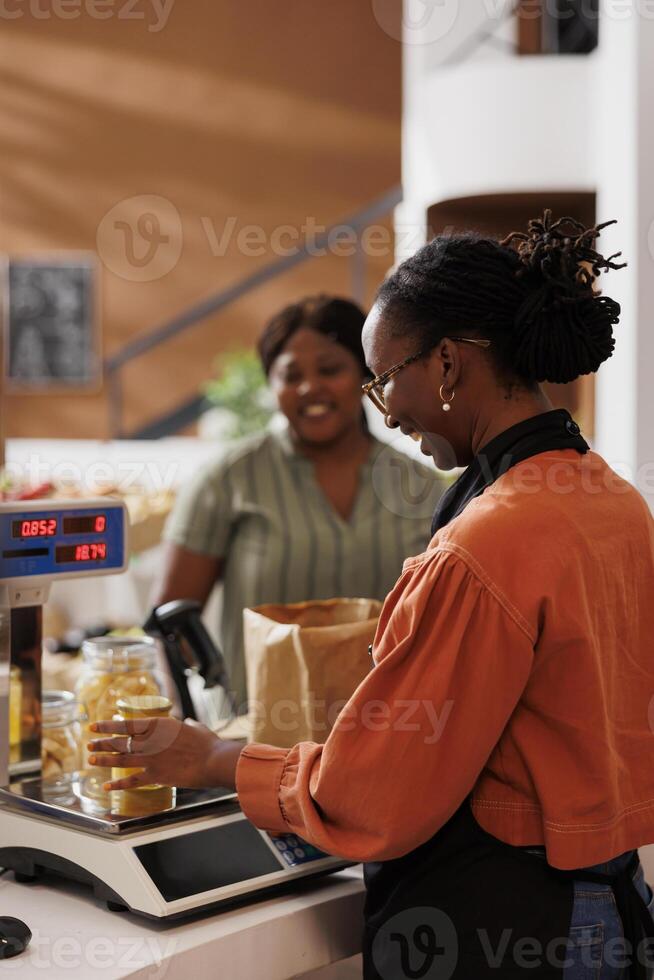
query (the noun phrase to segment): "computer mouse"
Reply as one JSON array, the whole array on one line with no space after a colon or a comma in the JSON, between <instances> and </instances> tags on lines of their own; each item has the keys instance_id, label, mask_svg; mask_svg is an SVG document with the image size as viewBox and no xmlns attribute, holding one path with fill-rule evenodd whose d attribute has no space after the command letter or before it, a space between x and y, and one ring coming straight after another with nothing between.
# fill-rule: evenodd
<instances>
[{"instance_id":1,"label":"computer mouse","mask_svg":"<svg viewBox=\"0 0 654 980\"><path fill-rule=\"evenodd\" d=\"M23 952L27 947L32 937L31 929L22 921L16 918L7 916L0 916L0 959L10 958Z\"/></svg>"}]
</instances>

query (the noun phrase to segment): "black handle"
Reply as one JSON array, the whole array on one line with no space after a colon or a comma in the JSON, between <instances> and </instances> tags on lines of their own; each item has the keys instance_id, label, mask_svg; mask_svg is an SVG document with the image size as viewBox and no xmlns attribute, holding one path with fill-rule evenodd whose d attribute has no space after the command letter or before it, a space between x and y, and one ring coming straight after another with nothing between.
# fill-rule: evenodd
<instances>
[{"instance_id":1,"label":"black handle","mask_svg":"<svg viewBox=\"0 0 654 980\"><path fill-rule=\"evenodd\" d=\"M171 601L153 609L144 627L147 632L158 634L162 639L173 679L179 692L183 710L186 717L197 718L188 690L187 675L190 666L182 651L180 638L184 639L194 659L197 670L203 678L207 689L218 686L223 688L233 710L234 703L229 691L230 681L223 656L212 640L201 618L201 604L194 600L181 599Z\"/></svg>"}]
</instances>

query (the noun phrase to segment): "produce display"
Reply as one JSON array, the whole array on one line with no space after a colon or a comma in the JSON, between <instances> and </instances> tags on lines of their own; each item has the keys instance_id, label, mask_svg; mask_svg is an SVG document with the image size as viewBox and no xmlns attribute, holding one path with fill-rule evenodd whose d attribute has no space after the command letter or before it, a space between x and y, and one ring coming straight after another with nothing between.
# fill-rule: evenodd
<instances>
[{"instance_id":1,"label":"produce display","mask_svg":"<svg viewBox=\"0 0 654 980\"><path fill-rule=\"evenodd\" d=\"M127 508L130 520L130 547L132 553L138 553L155 546L159 543L166 518L174 503L175 493L171 490L154 490L135 484L123 488L116 484L104 484L84 486L69 482L63 483L44 482L37 485L32 485L18 481L7 472L0 471L0 501L20 501L41 499L49 501L78 499L82 501L91 497L106 496L122 500Z\"/></svg>"}]
</instances>

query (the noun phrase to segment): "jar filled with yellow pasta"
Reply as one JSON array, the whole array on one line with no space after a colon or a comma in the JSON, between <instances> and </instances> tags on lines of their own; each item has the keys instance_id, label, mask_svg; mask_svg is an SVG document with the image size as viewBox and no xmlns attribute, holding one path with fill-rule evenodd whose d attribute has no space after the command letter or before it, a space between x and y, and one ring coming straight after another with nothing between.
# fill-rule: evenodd
<instances>
[{"instance_id":1,"label":"jar filled with yellow pasta","mask_svg":"<svg viewBox=\"0 0 654 980\"><path fill-rule=\"evenodd\" d=\"M55 798L61 802L72 795L72 784L74 776L80 769L80 758L81 754L79 713L77 701L72 693L64 691L45 691L42 695L42 786L45 798Z\"/></svg>"},{"instance_id":2,"label":"jar filled with yellow pasta","mask_svg":"<svg viewBox=\"0 0 654 980\"><path fill-rule=\"evenodd\" d=\"M91 737L88 726L94 722L111 720L116 716L118 702L121 698L162 694L155 673L157 647L153 638L145 636L107 636L87 639L82 645L83 667L76 689L76 695L84 713L83 732L84 747ZM101 809L109 809L109 795L101 788L110 778L110 770L93 767L83 782L83 794ZM88 767L88 751L84 748L83 766Z\"/></svg>"},{"instance_id":3,"label":"jar filled with yellow pasta","mask_svg":"<svg viewBox=\"0 0 654 980\"><path fill-rule=\"evenodd\" d=\"M111 792L111 812L123 816L142 816L160 812L174 806L176 798L176 788L158 784L152 784L128 790L115 790ZM120 699L118 703L118 719L127 721L162 718L168 717L172 708L172 703L168 698L160 696L146 696ZM141 770L137 768L112 768L111 780L121 779ZM136 743L136 751L138 751L138 736L134 736Z\"/></svg>"}]
</instances>

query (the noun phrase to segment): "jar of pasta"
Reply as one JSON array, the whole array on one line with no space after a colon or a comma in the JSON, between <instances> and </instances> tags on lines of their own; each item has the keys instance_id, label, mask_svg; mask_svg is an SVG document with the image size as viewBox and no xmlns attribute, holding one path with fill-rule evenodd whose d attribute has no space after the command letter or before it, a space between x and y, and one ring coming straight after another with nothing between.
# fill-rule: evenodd
<instances>
[{"instance_id":1,"label":"jar of pasta","mask_svg":"<svg viewBox=\"0 0 654 980\"><path fill-rule=\"evenodd\" d=\"M78 705L73 693L63 691L45 691L42 695L42 775L44 795L49 798L55 797L59 799L71 795L73 775L80 770L80 740L81 730Z\"/></svg>"},{"instance_id":2,"label":"jar of pasta","mask_svg":"<svg viewBox=\"0 0 654 980\"><path fill-rule=\"evenodd\" d=\"M124 816L143 816L159 812L170 808L175 804L176 791L174 787L157 784L152 784L128 790L115 790L111 792L111 813ZM172 708L172 703L168 698L160 696L138 696L122 698L117 702L118 718L125 720L161 718L168 717ZM111 780L121 779L141 770L137 768L112 768ZM134 736L135 745L138 746L138 736Z\"/></svg>"},{"instance_id":3,"label":"jar of pasta","mask_svg":"<svg viewBox=\"0 0 654 980\"><path fill-rule=\"evenodd\" d=\"M112 720L117 714L118 701L122 698L149 695L155 696L161 693L155 675L155 667L157 647L153 638L145 636L107 636L86 639L82 646L83 668L76 687L76 696L84 712L83 733L83 766L88 768L88 752L85 746L92 736L88 727L92 722ZM84 783L84 794L93 798L101 810L109 807L109 798L101 786L110 779L110 770L93 767Z\"/></svg>"}]
</instances>

